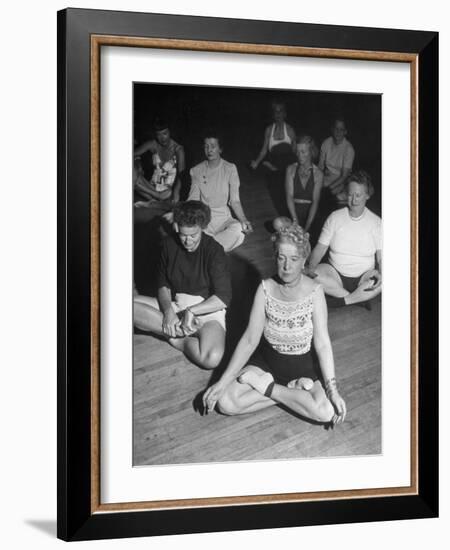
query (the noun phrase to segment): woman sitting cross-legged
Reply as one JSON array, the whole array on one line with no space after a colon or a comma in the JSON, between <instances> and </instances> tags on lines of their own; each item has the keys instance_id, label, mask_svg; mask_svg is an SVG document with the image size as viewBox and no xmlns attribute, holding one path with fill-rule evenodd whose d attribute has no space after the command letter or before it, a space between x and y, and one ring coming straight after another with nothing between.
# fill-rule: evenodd
<instances>
[{"instance_id":1,"label":"woman sitting cross-legged","mask_svg":"<svg viewBox=\"0 0 450 550\"><path fill-rule=\"evenodd\" d=\"M215 368L220 362L224 353L225 337L225 312L231 298L231 283L226 255L221 245L202 231L210 221L210 208L199 201L189 201L175 205L174 210L174 225L176 233L163 240L158 270L158 298L134 295L134 324L137 328L165 337L172 346L185 353L188 358L200 366L208 369Z\"/></svg>"},{"instance_id":2,"label":"woman sitting cross-legged","mask_svg":"<svg viewBox=\"0 0 450 550\"><path fill-rule=\"evenodd\" d=\"M193 167L190 172L192 182L188 200L200 200L209 206L211 210L211 220L204 232L212 236L228 252L242 244L246 235L253 231L252 225L245 215L240 198L239 191L240 182L236 165L226 161L222 157L222 148L220 139L216 132L209 132L204 141L204 152L206 160ZM231 209L236 217L232 217Z\"/></svg>"},{"instance_id":3,"label":"woman sitting cross-legged","mask_svg":"<svg viewBox=\"0 0 450 550\"><path fill-rule=\"evenodd\" d=\"M317 148L313 139L309 136L303 136L299 141L296 147L298 162L292 165L287 168L285 185L287 206L293 221L309 232L317 212L323 181L323 172L312 162L317 154Z\"/></svg>"},{"instance_id":4,"label":"woman sitting cross-legged","mask_svg":"<svg viewBox=\"0 0 450 550\"><path fill-rule=\"evenodd\" d=\"M367 208L366 203L373 194L373 188L370 176L362 170L350 175L346 183L347 195L347 206L332 213L327 219L309 261L310 274L317 274L317 281L323 285L330 306L336 307L365 302L377 296L381 291L382 278L381 274L382 256L381 258L382 243L381 218ZM328 250L329 254L327 262L320 263Z\"/></svg>"},{"instance_id":5,"label":"woman sitting cross-legged","mask_svg":"<svg viewBox=\"0 0 450 550\"><path fill-rule=\"evenodd\" d=\"M281 229L272 236L277 264L277 275L262 282L256 292L248 326L240 340L228 366L219 381L205 391L203 401L206 411L211 411L216 405L221 413L231 415L254 412L276 404L282 404L301 416L323 423L331 422L335 424L343 421L346 414L346 405L337 388L332 350L327 325L327 308L322 287L301 273L310 251L308 236L299 225L292 225ZM312 340L318 356L321 374L316 374L310 350Z\"/></svg>"},{"instance_id":6,"label":"woman sitting cross-legged","mask_svg":"<svg viewBox=\"0 0 450 550\"><path fill-rule=\"evenodd\" d=\"M314 140L309 136L302 136L299 141L296 147L298 162L289 166L286 171L285 186L287 207L293 222L299 225L311 234L315 228L314 222L317 212L319 204L323 180L323 173L313 162L318 152ZM291 219L284 217L278 217L273 222L273 227L276 231L287 224L290 225Z\"/></svg>"},{"instance_id":7,"label":"woman sitting cross-legged","mask_svg":"<svg viewBox=\"0 0 450 550\"><path fill-rule=\"evenodd\" d=\"M256 159L251 161L250 165L252 169L256 170L261 163L271 171L276 171L280 170L284 172L285 168L290 164L295 161L295 151L296 135L294 129L286 122L287 114L286 107L283 101L276 99L271 103L273 123L266 127L264 135L264 139L262 147Z\"/></svg>"}]
</instances>

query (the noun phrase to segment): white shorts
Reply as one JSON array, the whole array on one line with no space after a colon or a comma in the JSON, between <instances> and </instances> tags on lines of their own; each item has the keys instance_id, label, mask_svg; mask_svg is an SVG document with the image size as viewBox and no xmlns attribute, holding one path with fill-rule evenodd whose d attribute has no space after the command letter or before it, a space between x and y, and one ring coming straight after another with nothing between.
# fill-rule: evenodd
<instances>
[{"instance_id":1,"label":"white shorts","mask_svg":"<svg viewBox=\"0 0 450 550\"><path fill-rule=\"evenodd\" d=\"M184 311L187 307L196 305L204 301L204 298L200 296L195 296L187 294L180 293L175 295L175 299L172 303L172 306L176 314L177 313ZM203 325L210 321L217 321L221 325L224 330L226 330L226 324L225 320L226 308L215 312L196 316L201 320ZM159 310L159 305L156 299L157 304Z\"/></svg>"}]
</instances>

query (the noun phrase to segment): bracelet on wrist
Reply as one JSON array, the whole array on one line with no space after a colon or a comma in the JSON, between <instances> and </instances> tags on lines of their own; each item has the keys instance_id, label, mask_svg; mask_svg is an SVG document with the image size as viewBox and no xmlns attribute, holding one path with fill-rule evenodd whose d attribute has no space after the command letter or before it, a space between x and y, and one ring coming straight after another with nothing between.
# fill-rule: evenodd
<instances>
[{"instance_id":1,"label":"bracelet on wrist","mask_svg":"<svg viewBox=\"0 0 450 550\"><path fill-rule=\"evenodd\" d=\"M335 377L331 377L333 378L328 379L325 384L325 392L327 396L328 400L330 397L333 393L338 392L337 382Z\"/></svg>"}]
</instances>

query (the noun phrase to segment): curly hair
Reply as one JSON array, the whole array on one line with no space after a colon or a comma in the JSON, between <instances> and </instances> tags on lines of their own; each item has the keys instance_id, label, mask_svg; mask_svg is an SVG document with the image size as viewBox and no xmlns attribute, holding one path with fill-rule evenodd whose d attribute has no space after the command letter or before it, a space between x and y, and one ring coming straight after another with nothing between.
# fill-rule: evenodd
<instances>
[{"instance_id":1,"label":"curly hair","mask_svg":"<svg viewBox=\"0 0 450 550\"><path fill-rule=\"evenodd\" d=\"M274 233L271 238L275 252L278 250L278 246L282 243L287 243L295 245L300 255L305 259L310 255L311 249L309 239L309 235L302 227L293 223L290 225L282 227Z\"/></svg>"},{"instance_id":2,"label":"curly hair","mask_svg":"<svg viewBox=\"0 0 450 550\"><path fill-rule=\"evenodd\" d=\"M203 229L207 227L211 219L211 212L209 206L200 201L190 200L191 201L180 202L175 205L173 213L174 213L174 222L179 225L177 226L192 227L197 225Z\"/></svg>"},{"instance_id":3,"label":"curly hair","mask_svg":"<svg viewBox=\"0 0 450 550\"><path fill-rule=\"evenodd\" d=\"M296 145L297 149L299 145L304 144L308 145L309 147L310 152L311 160L314 161L318 158L319 152L319 150L314 140L311 136L307 135L302 135L299 139Z\"/></svg>"},{"instance_id":4,"label":"curly hair","mask_svg":"<svg viewBox=\"0 0 450 550\"><path fill-rule=\"evenodd\" d=\"M372 180L370 176L366 171L362 170L357 170L359 171L352 172L348 177L345 183L346 190L348 190L348 187L351 182L354 182L365 186L367 194L372 197L374 193L374 187L372 183Z\"/></svg>"}]
</instances>

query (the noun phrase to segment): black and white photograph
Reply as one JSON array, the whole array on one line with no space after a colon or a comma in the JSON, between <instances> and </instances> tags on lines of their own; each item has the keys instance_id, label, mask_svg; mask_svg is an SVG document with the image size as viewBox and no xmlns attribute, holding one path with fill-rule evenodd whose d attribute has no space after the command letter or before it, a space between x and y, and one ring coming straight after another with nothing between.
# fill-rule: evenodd
<instances>
[{"instance_id":1,"label":"black and white photograph","mask_svg":"<svg viewBox=\"0 0 450 550\"><path fill-rule=\"evenodd\" d=\"M133 466L365 456L382 454L382 193L382 94L277 89L133 83L133 164L132 169L133 213Z\"/></svg>"},{"instance_id":2,"label":"black and white photograph","mask_svg":"<svg viewBox=\"0 0 450 550\"><path fill-rule=\"evenodd\" d=\"M450 431L449 368L447 307L450 303L447 205L450 201L449 133L441 122L450 117L450 66L450 35L442 1L407 5L380 0L373 7L357 0L309 2L221 2L79 0L71 7L60 0L5 5L2 104L2 290L2 548L52 550L64 542L83 542L83 550L112 549L192 550L212 546L214 550L291 548L372 550L399 545L418 550L431 543L445 548L450 518Z\"/></svg>"}]
</instances>

